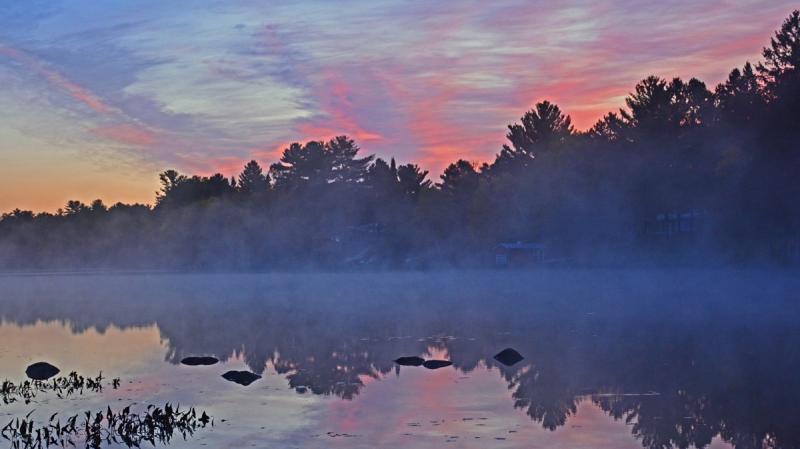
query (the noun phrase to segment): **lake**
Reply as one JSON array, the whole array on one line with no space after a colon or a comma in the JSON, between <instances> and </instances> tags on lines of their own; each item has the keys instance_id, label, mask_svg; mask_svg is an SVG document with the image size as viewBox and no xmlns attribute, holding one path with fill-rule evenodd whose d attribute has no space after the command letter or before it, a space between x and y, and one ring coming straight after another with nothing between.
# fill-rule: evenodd
<instances>
[{"instance_id":1,"label":"lake","mask_svg":"<svg viewBox=\"0 0 800 449\"><path fill-rule=\"evenodd\" d=\"M0 379L23 382L27 365L43 360L60 368L62 376L74 371L85 376L104 375L103 389L63 394L41 390L27 404L20 399L0 406L0 426L29 414L39 426L55 413L60 417L127 407L142 413L148 405L178 404L207 412L214 422L185 436L176 433L165 447L323 447L628 448L708 447L713 448L800 448L800 282L794 272L726 271L549 271L523 272L223 274L133 274L9 275L0 277ZM395 364L394 359L405 356L450 361L453 365L435 369ZM263 376L245 387L220 376L233 369ZM493 358L505 347L518 351L525 358L509 367ZM187 366L179 362L188 356L214 356L221 362L211 366Z\"/></svg>"}]
</instances>

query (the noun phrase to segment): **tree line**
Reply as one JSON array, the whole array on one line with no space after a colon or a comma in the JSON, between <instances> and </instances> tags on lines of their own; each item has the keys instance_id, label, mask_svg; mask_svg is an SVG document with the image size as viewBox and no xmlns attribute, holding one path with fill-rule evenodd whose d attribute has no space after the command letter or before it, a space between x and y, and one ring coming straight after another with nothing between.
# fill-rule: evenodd
<instances>
[{"instance_id":1,"label":"tree line","mask_svg":"<svg viewBox=\"0 0 800 449\"><path fill-rule=\"evenodd\" d=\"M365 155L355 141L345 136L290 145L266 170L255 160L246 164L238 177L183 175L172 169L162 173L154 205L69 201L56 214L17 210L3 214L0 223L0 266L6 269L57 268L293 269L297 268L481 266L491 263L495 245L505 242L537 242L546 246L546 264L734 263L795 263L800 261L800 147L800 10L791 12L763 50L761 61L732 70L725 81L711 89L698 79L648 77L639 82L625 100L625 107L605 115L587 131L576 131L569 116L550 101L539 102L508 128L507 140L491 162L479 164L461 159L449 165L435 182L422 167Z\"/></svg>"}]
</instances>

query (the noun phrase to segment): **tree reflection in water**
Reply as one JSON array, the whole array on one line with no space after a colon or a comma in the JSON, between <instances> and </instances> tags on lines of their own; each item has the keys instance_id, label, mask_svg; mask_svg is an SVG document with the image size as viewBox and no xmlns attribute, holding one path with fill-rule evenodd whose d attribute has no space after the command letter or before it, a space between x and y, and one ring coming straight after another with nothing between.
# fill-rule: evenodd
<instances>
[{"instance_id":1,"label":"tree reflection in water","mask_svg":"<svg viewBox=\"0 0 800 449\"><path fill-rule=\"evenodd\" d=\"M75 277L48 278L31 289L11 279L2 280L10 293L0 303L2 320L20 325L53 320L68 321L76 333L88 328L126 327L156 324L169 345L168 362L177 363L187 355L208 354L224 360L239 354L253 372L261 375L269 364L297 390L352 400L364 386L367 378L379 379L398 368L392 360L404 355L447 354L457 370L467 373L481 366L498 372L508 384L515 406L549 430L563 426L582 401L592 401L611 417L632 423L632 432L646 448L706 447L716 435L738 448L792 448L800 446L798 356L800 310L790 296L798 281L772 282L767 274L685 273L550 273L545 274L403 275L335 275ZM506 346L518 350L526 359L510 368L500 364L491 357Z\"/></svg>"}]
</instances>

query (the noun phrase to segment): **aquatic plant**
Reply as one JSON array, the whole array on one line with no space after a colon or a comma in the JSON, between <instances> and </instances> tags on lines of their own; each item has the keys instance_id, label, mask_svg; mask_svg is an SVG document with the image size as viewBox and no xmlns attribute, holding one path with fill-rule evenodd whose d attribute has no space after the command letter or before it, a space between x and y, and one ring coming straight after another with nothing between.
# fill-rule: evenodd
<instances>
[{"instance_id":1,"label":"aquatic plant","mask_svg":"<svg viewBox=\"0 0 800 449\"><path fill-rule=\"evenodd\" d=\"M69 375L57 377L46 381L38 380L29 380L19 383L15 383L6 379L0 385L0 399L5 404L13 403L22 399L27 405L35 398L38 393L49 392L54 392L60 399L75 394L82 394L86 391L93 392L102 392L104 378L101 371L96 377L86 377L79 375L75 372L71 372ZM120 378L114 378L111 383L112 389L117 389L120 384Z\"/></svg>"},{"instance_id":2,"label":"aquatic plant","mask_svg":"<svg viewBox=\"0 0 800 449\"><path fill-rule=\"evenodd\" d=\"M180 411L180 405L174 407L168 402L163 408L150 404L140 413L132 413L129 405L115 413L109 406L105 412L88 412L71 416L63 422L57 418L57 413L53 414L45 424L39 425L31 417L33 410L23 418L16 418L4 426L0 432L0 436L11 442L12 449L40 449L44 448L74 446L83 442L86 448L100 448L105 444L124 445L128 447L140 447L142 443L159 444L168 444L178 433L185 440L197 430L213 424L212 418L204 411L198 413L194 407ZM82 423L77 421L83 415Z\"/></svg>"}]
</instances>

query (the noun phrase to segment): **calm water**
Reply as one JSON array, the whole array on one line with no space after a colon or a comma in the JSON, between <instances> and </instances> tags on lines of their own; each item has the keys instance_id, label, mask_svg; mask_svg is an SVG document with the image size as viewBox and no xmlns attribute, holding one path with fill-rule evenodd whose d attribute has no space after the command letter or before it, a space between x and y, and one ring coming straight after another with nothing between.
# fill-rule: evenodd
<instances>
[{"instance_id":1,"label":"calm water","mask_svg":"<svg viewBox=\"0 0 800 449\"><path fill-rule=\"evenodd\" d=\"M793 275L744 272L607 272L466 273L456 274L140 275L0 276L0 378L22 381L27 364L44 359L68 372L121 378L122 387L60 399L51 394L38 395L33 403L0 405L0 426L33 410L35 419L45 420L53 413L72 414L90 410L177 402L205 410L214 417L215 425L169 447L444 447L541 448L800 447L800 283ZM450 360L453 366L437 370L395 366L393 358L413 355ZM230 369L254 371L264 377L245 387L219 377ZM510 368L500 365L491 357L505 347L516 348L526 359ZM223 361L215 366L187 367L178 362L189 355L213 355Z\"/></svg>"}]
</instances>

